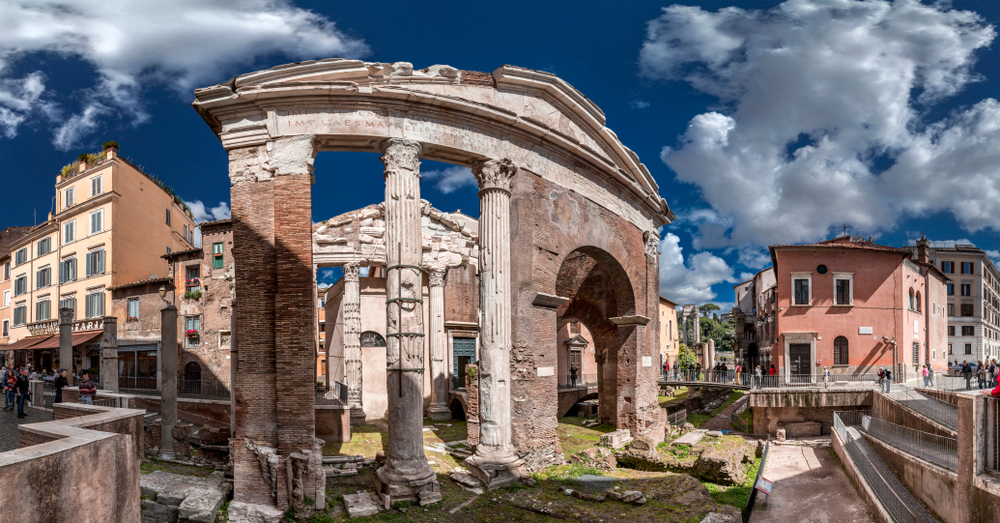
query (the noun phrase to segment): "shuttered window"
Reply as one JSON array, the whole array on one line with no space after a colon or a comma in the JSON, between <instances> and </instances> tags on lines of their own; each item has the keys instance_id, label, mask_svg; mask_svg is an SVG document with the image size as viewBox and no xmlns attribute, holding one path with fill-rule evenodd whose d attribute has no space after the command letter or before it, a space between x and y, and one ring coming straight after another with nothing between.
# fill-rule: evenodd
<instances>
[{"instance_id":1,"label":"shuttered window","mask_svg":"<svg viewBox=\"0 0 1000 523\"><path fill-rule=\"evenodd\" d=\"M44 300L36 303L36 310L35 321L45 321L50 319L50 300Z\"/></svg>"},{"instance_id":2,"label":"shuttered window","mask_svg":"<svg viewBox=\"0 0 1000 523\"><path fill-rule=\"evenodd\" d=\"M223 268L224 264L223 253L223 242L217 242L212 244L213 264L213 268L218 269Z\"/></svg>"},{"instance_id":3,"label":"shuttered window","mask_svg":"<svg viewBox=\"0 0 1000 523\"><path fill-rule=\"evenodd\" d=\"M63 244L71 243L71 242L75 241L75 220L64 223L63 231Z\"/></svg>"},{"instance_id":4,"label":"shuttered window","mask_svg":"<svg viewBox=\"0 0 1000 523\"><path fill-rule=\"evenodd\" d=\"M21 326L25 325L26 321L26 311L27 309L25 305L21 305L14 308L13 321L14 326Z\"/></svg>"},{"instance_id":5,"label":"shuttered window","mask_svg":"<svg viewBox=\"0 0 1000 523\"><path fill-rule=\"evenodd\" d=\"M37 242L37 256L42 256L51 252L51 238L47 237L42 239Z\"/></svg>"},{"instance_id":6,"label":"shuttered window","mask_svg":"<svg viewBox=\"0 0 1000 523\"><path fill-rule=\"evenodd\" d=\"M75 313L76 309L76 298L71 296L60 300L59 305L60 308L67 308L73 310L72 318L75 319L76 315Z\"/></svg>"},{"instance_id":7,"label":"shuttered window","mask_svg":"<svg viewBox=\"0 0 1000 523\"><path fill-rule=\"evenodd\" d=\"M63 260L60 264L60 283L65 283L76 279L76 257Z\"/></svg>"},{"instance_id":8,"label":"shuttered window","mask_svg":"<svg viewBox=\"0 0 1000 523\"><path fill-rule=\"evenodd\" d=\"M64 207L70 207L75 205L75 189L71 187L67 189L64 193Z\"/></svg>"},{"instance_id":9,"label":"shuttered window","mask_svg":"<svg viewBox=\"0 0 1000 523\"><path fill-rule=\"evenodd\" d=\"M23 294L27 292L27 279L26 275L22 275L15 279L14 284L14 295L15 297Z\"/></svg>"},{"instance_id":10,"label":"shuttered window","mask_svg":"<svg viewBox=\"0 0 1000 523\"><path fill-rule=\"evenodd\" d=\"M46 267L41 269L36 272L36 289L40 289L49 286L51 283L51 267Z\"/></svg>"},{"instance_id":11,"label":"shuttered window","mask_svg":"<svg viewBox=\"0 0 1000 523\"><path fill-rule=\"evenodd\" d=\"M100 317L104 315L104 293L101 291L97 292L91 293L86 296L85 313L86 318Z\"/></svg>"},{"instance_id":12,"label":"shuttered window","mask_svg":"<svg viewBox=\"0 0 1000 523\"><path fill-rule=\"evenodd\" d=\"M103 231L103 210L99 210L90 214L90 234L95 234Z\"/></svg>"},{"instance_id":13,"label":"shuttered window","mask_svg":"<svg viewBox=\"0 0 1000 523\"><path fill-rule=\"evenodd\" d=\"M97 196L103 192L102 176L96 176L91 179L91 197Z\"/></svg>"},{"instance_id":14,"label":"shuttered window","mask_svg":"<svg viewBox=\"0 0 1000 523\"><path fill-rule=\"evenodd\" d=\"M86 274L88 277L96 274L101 274L105 272L105 250L99 250L88 252L86 256Z\"/></svg>"}]
</instances>

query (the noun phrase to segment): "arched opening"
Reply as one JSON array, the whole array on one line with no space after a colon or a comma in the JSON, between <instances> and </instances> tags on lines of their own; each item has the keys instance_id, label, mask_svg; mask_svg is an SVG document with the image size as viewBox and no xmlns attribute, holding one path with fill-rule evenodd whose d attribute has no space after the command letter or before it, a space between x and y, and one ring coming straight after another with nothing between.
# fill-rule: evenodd
<instances>
[{"instance_id":1,"label":"arched opening","mask_svg":"<svg viewBox=\"0 0 1000 523\"><path fill-rule=\"evenodd\" d=\"M201 394L201 377L202 371L201 367L197 362L191 361L184 366L183 382L182 392L188 394Z\"/></svg>"},{"instance_id":2,"label":"arched opening","mask_svg":"<svg viewBox=\"0 0 1000 523\"><path fill-rule=\"evenodd\" d=\"M466 419L465 409L461 401L456 398L452 400L449 407L451 411L452 415L452 419L458 421L465 421Z\"/></svg>"},{"instance_id":3,"label":"arched opening","mask_svg":"<svg viewBox=\"0 0 1000 523\"><path fill-rule=\"evenodd\" d=\"M747 367L751 372L758 365L760 365L762 361L759 347L757 343L752 342L748 344L747 353Z\"/></svg>"},{"instance_id":4,"label":"arched opening","mask_svg":"<svg viewBox=\"0 0 1000 523\"><path fill-rule=\"evenodd\" d=\"M611 254L599 248L583 247L573 251L564 258L556 278L556 295L569 299L559 310L558 317L568 325L570 321L577 321L588 329L593 340L595 372L593 377L597 385L597 412L602 422L623 426L628 415L619 394L619 363L626 366L635 364L636 326L616 324L611 318L632 317L635 313L635 299L631 282L621 265Z\"/></svg>"},{"instance_id":5,"label":"arched opening","mask_svg":"<svg viewBox=\"0 0 1000 523\"><path fill-rule=\"evenodd\" d=\"M918 290L916 293L915 304L915 310L920 313L922 308L921 303L921 294Z\"/></svg>"},{"instance_id":6,"label":"arched opening","mask_svg":"<svg viewBox=\"0 0 1000 523\"><path fill-rule=\"evenodd\" d=\"M909 290L909 309L912 310L916 310L915 301L915 294L913 289L912 286Z\"/></svg>"}]
</instances>

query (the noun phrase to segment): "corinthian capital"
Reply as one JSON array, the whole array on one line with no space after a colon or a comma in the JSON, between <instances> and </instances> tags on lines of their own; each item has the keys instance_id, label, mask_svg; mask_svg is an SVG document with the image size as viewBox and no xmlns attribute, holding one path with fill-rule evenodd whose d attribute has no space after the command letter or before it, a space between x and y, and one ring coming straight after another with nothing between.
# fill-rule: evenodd
<instances>
[{"instance_id":1,"label":"corinthian capital","mask_svg":"<svg viewBox=\"0 0 1000 523\"><path fill-rule=\"evenodd\" d=\"M343 266L344 279L347 281L355 282L359 281L359 271L360 265L357 263L348 263Z\"/></svg>"},{"instance_id":2,"label":"corinthian capital","mask_svg":"<svg viewBox=\"0 0 1000 523\"><path fill-rule=\"evenodd\" d=\"M501 159L478 160L473 162L472 171L475 176L481 191L492 189L499 189L510 193L510 183L519 168L508 158Z\"/></svg>"},{"instance_id":3,"label":"corinthian capital","mask_svg":"<svg viewBox=\"0 0 1000 523\"><path fill-rule=\"evenodd\" d=\"M433 269L429 271L429 285L433 287L443 286L445 277L446 271L442 269Z\"/></svg>"},{"instance_id":4,"label":"corinthian capital","mask_svg":"<svg viewBox=\"0 0 1000 523\"><path fill-rule=\"evenodd\" d=\"M381 142L381 149L383 153L380 159L385 167L385 171L409 170L419 174L419 159L422 149L422 145L418 142L410 140L398 138L391 138Z\"/></svg>"}]
</instances>

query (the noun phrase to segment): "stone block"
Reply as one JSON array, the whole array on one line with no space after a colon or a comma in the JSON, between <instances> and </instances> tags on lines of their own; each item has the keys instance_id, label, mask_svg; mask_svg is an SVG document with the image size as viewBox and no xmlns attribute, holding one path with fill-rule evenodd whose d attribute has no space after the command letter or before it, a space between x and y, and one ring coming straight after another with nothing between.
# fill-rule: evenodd
<instances>
[{"instance_id":1,"label":"stone block","mask_svg":"<svg viewBox=\"0 0 1000 523\"><path fill-rule=\"evenodd\" d=\"M213 523L215 519L215 513L222 505L225 499L225 495L221 490L214 488L196 488L181 502L178 512L178 523Z\"/></svg>"},{"instance_id":2,"label":"stone block","mask_svg":"<svg viewBox=\"0 0 1000 523\"><path fill-rule=\"evenodd\" d=\"M805 421L807 422L787 423L785 426L785 433L787 438L795 438L807 436L820 436L822 428L821 423L816 421Z\"/></svg>"},{"instance_id":3,"label":"stone block","mask_svg":"<svg viewBox=\"0 0 1000 523\"><path fill-rule=\"evenodd\" d=\"M600 442L601 446L607 446L616 449L620 448L632 441L631 435L629 429L622 429L601 435Z\"/></svg>"},{"instance_id":4,"label":"stone block","mask_svg":"<svg viewBox=\"0 0 1000 523\"><path fill-rule=\"evenodd\" d=\"M348 494L343 496L344 500L344 504L350 518L364 517L378 514L379 510L378 506L372 499L369 493L365 492L359 492L355 494Z\"/></svg>"},{"instance_id":5,"label":"stone block","mask_svg":"<svg viewBox=\"0 0 1000 523\"><path fill-rule=\"evenodd\" d=\"M786 430L783 428L781 428L776 430L776 441L780 442L784 442L786 439Z\"/></svg>"},{"instance_id":6,"label":"stone block","mask_svg":"<svg viewBox=\"0 0 1000 523\"><path fill-rule=\"evenodd\" d=\"M178 508L160 504L147 499L141 502L141 523L173 523L177 522L178 516Z\"/></svg>"},{"instance_id":7,"label":"stone block","mask_svg":"<svg viewBox=\"0 0 1000 523\"><path fill-rule=\"evenodd\" d=\"M228 512L228 523L281 523L284 517L284 512L272 506L243 503L234 501L229 505Z\"/></svg>"},{"instance_id":8,"label":"stone block","mask_svg":"<svg viewBox=\"0 0 1000 523\"><path fill-rule=\"evenodd\" d=\"M645 451L652 450L656 448L656 444L650 436L645 434L641 434L632 440L630 444L630 448L637 450L641 450Z\"/></svg>"}]
</instances>

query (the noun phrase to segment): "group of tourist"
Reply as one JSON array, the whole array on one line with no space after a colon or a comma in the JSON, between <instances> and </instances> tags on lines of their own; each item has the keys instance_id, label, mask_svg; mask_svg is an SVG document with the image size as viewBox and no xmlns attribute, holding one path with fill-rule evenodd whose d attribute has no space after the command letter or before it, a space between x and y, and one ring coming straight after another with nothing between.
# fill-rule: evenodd
<instances>
[{"instance_id":1,"label":"group of tourist","mask_svg":"<svg viewBox=\"0 0 1000 523\"><path fill-rule=\"evenodd\" d=\"M54 403L62 403L62 393L64 388L69 386L66 369L49 372L47 368L40 371L32 371L29 365L18 367L11 363L5 368L0 369L0 384L2 388L4 399L3 411L12 411L16 409L18 418L25 418L24 403L32 400L30 382L34 380L52 381L55 392ZM79 393L78 402L92 405L97 389L96 384L90 379L88 370L83 370L78 380Z\"/></svg>"},{"instance_id":2,"label":"group of tourist","mask_svg":"<svg viewBox=\"0 0 1000 523\"><path fill-rule=\"evenodd\" d=\"M965 360L960 364L956 361L949 365L949 369L956 371L964 377L966 381L966 390L972 390L972 379L975 378L979 389L991 389L997 387L998 383L998 374L1000 374L1000 366L995 358L987 361L980 360L974 363Z\"/></svg>"}]
</instances>

